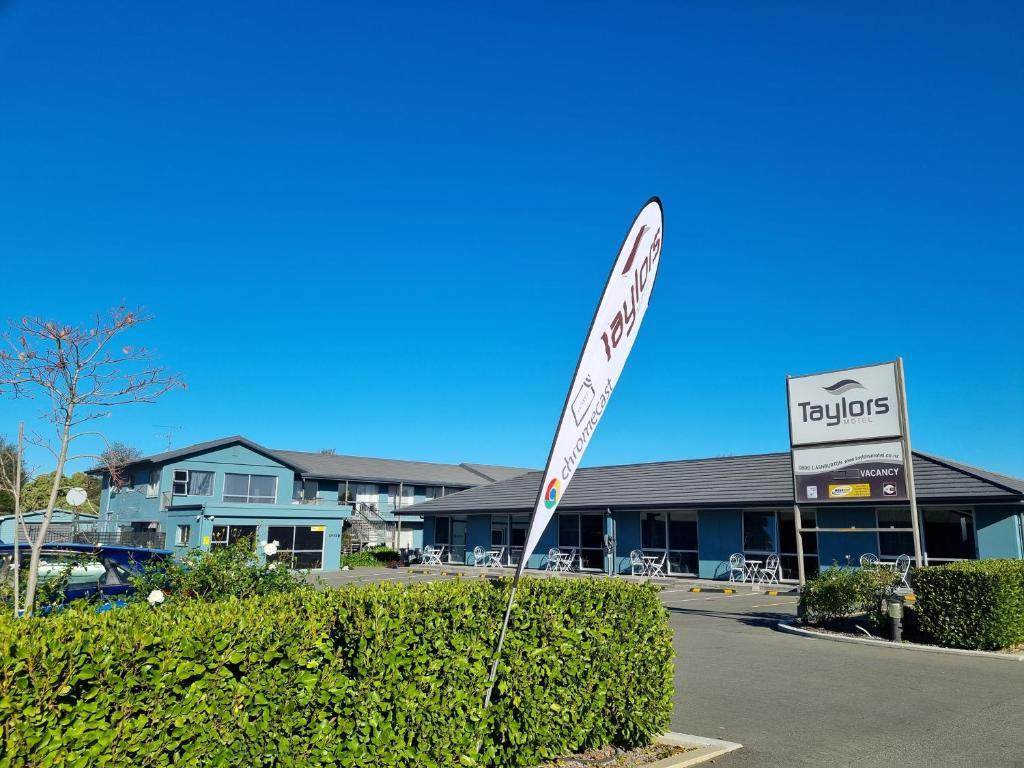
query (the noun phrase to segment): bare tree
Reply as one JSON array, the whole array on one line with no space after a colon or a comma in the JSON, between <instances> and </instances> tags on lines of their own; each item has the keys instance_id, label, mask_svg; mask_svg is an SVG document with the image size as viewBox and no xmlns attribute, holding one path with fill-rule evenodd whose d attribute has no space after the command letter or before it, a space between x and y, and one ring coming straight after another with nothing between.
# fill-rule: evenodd
<instances>
[{"instance_id":1,"label":"bare tree","mask_svg":"<svg viewBox=\"0 0 1024 768\"><path fill-rule=\"evenodd\" d=\"M15 618L20 615L20 561L19 544L21 533L18 524L24 525L21 515L21 503L24 461L24 426L22 422L19 426L19 435L16 449L8 445L5 440L0 440L0 474L0 490L9 493L12 498L14 530L12 572L13 570L13 610ZM8 458L13 458L9 463Z\"/></svg>"},{"instance_id":2,"label":"bare tree","mask_svg":"<svg viewBox=\"0 0 1024 768\"><path fill-rule=\"evenodd\" d=\"M99 453L72 454L71 447L81 438L91 437L108 444L100 432L88 428L91 422L109 415L113 406L153 402L171 390L184 386L179 376L153 364L151 354L143 347L122 346L116 350L119 336L152 317L120 306L103 315L98 315L92 325L79 328L40 318L27 317L10 324L10 331L4 335L5 348L0 348L0 393L8 396L47 399L49 407L42 417L55 429L55 440L36 433L28 441L45 449L55 457L57 464L47 505L35 539L30 540L31 557L27 576L24 612L30 615L34 606L41 552L53 515L67 462L86 459L103 463L104 457ZM118 467L106 468L117 477Z\"/></svg>"},{"instance_id":3,"label":"bare tree","mask_svg":"<svg viewBox=\"0 0 1024 768\"><path fill-rule=\"evenodd\" d=\"M129 464L142 458L144 454L138 449L121 442L109 442L106 448L100 453L99 458L101 465L109 471L111 484L121 488L124 484L123 469Z\"/></svg>"}]
</instances>

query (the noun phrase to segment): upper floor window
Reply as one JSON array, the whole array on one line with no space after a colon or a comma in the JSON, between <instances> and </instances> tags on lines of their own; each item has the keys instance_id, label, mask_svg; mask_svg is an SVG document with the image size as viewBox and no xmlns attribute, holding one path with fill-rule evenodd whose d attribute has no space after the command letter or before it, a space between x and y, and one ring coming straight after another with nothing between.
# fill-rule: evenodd
<instances>
[{"instance_id":1,"label":"upper floor window","mask_svg":"<svg viewBox=\"0 0 1024 768\"><path fill-rule=\"evenodd\" d=\"M213 489L214 472L209 471L186 469L175 469L173 473L173 494L185 496L213 496Z\"/></svg>"},{"instance_id":2,"label":"upper floor window","mask_svg":"<svg viewBox=\"0 0 1024 768\"><path fill-rule=\"evenodd\" d=\"M146 494L148 498L156 497L159 493L160 479L160 470L151 470L149 475Z\"/></svg>"},{"instance_id":3,"label":"upper floor window","mask_svg":"<svg viewBox=\"0 0 1024 768\"><path fill-rule=\"evenodd\" d=\"M226 473L225 478L223 501L239 503L267 503L272 504L276 502L277 476Z\"/></svg>"}]
</instances>

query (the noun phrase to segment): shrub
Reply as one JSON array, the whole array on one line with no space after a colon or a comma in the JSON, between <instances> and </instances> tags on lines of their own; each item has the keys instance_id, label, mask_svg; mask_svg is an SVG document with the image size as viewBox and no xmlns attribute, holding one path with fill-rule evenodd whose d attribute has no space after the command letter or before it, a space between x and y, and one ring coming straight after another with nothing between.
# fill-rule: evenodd
<instances>
[{"instance_id":1,"label":"shrub","mask_svg":"<svg viewBox=\"0 0 1024 768\"><path fill-rule=\"evenodd\" d=\"M135 589L135 598L144 600L153 589L163 589L176 599L181 596L213 600L229 597L247 598L254 596L296 591L310 587L303 574L292 571L275 562L263 563L256 556L252 540L244 539L237 544L204 551L197 549L187 552L180 560L172 559L148 561L141 572L130 576L130 582Z\"/></svg>"},{"instance_id":2,"label":"shrub","mask_svg":"<svg viewBox=\"0 0 1024 768\"><path fill-rule=\"evenodd\" d=\"M872 625L879 626L884 620L881 609L882 600L892 595L901 579L892 571L881 569L852 569L833 566L821 572L819 576L807 582L800 596L799 611L808 623L824 625L857 613L866 613Z\"/></svg>"},{"instance_id":3,"label":"shrub","mask_svg":"<svg viewBox=\"0 0 1024 768\"><path fill-rule=\"evenodd\" d=\"M250 766L373 766L377 767L528 766L560 754L611 743L626 747L647 743L669 723L672 694L672 640L664 609L653 587L616 581L524 579L519 588L492 707L482 709L488 671L510 582L458 581L408 586L390 585L278 594L251 600L184 601L154 609L138 604L105 615L72 609L48 620L0 618L0 764Z\"/></svg>"},{"instance_id":4,"label":"shrub","mask_svg":"<svg viewBox=\"0 0 1024 768\"><path fill-rule=\"evenodd\" d=\"M920 629L942 645L961 648L994 650L1024 643L1024 561L1010 560L983 560L961 562L915 569L914 580Z\"/></svg>"},{"instance_id":5,"label":"shrub","mask_svg":"<svg viewBox=\"0 0 1024 768\"><path fill-rule=\"evenodd\" d=\"M341 566L358 567L380 567L382 564L387 565L399 561L400 557L399 553L387 547L375 547L377 548L366 549L354 554L341 556Z\"/></svg>"}]
</instances>

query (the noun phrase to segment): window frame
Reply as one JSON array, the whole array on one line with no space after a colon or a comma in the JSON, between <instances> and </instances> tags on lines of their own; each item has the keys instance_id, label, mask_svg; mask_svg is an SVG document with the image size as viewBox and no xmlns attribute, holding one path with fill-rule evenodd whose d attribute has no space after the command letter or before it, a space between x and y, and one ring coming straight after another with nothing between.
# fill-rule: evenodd
<instances>
[{"instance_id":1,"label":"window frame","mask_svg":"<svg viewBox=\"0 0 1024 768\"><path fill-rule=\"evenodd\" d=\"M249 473L231 473L225 472L224 485L223 483L221 498L223 503L256 504L277 504L279 478L277 475L269 475ZM273 496L258 495L254 497L251 491L252 477L268 478L272 478L274 482ZM228 476L247 477L247 490L245 500L240 500L241 494L227 494Z\"/></svg>"},{"instance_id":2,"label":"window frame","mask_svg":"<svg viewBox=\"0 0 1024 768\"><path fill-rule=\"evenodd\" d=\"M175 532L175 546L180 547L186 547L190 545L192 525L187 524L177 524Z\"/></svg>"}]
</instances>

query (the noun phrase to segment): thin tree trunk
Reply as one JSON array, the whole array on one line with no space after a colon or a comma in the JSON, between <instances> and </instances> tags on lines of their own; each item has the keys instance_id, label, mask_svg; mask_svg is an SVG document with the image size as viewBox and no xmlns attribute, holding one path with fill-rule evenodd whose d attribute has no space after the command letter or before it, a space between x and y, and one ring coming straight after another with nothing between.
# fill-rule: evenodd
<instances>
[{"instance_id":1,"label":"thin tree trunk","mask_svg":"<svg viewBox=\"0 0 1024 768\"><path fill-rule=\"evenodd\" d=\"M24 449L24 424L22 421L19 425L18 448L15 473L14 517L13 568L14 594L14 615L16 619L19 615L20 597L20 561L19 542L21 534L19 527L19 522L21 518L21 495L22 465Z\"/></svg>"},{"instance_id":2,"label":"thin tree trunk","mask_svg":"<svg viewBox=\"0 0 1024 768\"><path fill-rule=\"evenodd\" d=\"M25 614L30 616L33 611L42 549L53 514L59 492L70 440L73 415L73 406L69 406L64 421L60 452L49 499L46 511L35 540L30 542L31 554L27 579L25 603Z\"/></svg>"}]
</instances>

